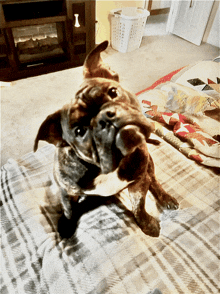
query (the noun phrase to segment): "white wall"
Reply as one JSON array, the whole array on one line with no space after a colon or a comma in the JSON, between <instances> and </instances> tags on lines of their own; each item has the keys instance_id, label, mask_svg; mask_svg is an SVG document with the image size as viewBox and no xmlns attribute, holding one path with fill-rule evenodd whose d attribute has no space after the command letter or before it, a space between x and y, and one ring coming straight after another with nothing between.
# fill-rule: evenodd
<instances>
[{"instance_id":1,"label":"white wall","mask_svg":"<svg viewBox=\"0 0 220 294\"><path fill-rule=\"evenodd\" d=\"M171 3L171 0L153 0L152 5L152 9L155 9L166 8L170 7ZM148 2L150 1L146 0L145 3L145 8L149 7L148 6Z\"/></svg>"}]
</instances>

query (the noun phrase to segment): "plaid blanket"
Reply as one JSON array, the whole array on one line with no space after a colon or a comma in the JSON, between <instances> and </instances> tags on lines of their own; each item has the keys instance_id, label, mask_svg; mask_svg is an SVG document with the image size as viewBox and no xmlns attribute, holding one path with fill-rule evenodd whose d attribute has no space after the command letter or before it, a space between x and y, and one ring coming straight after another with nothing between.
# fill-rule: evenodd
<instances>
[{"instance_id":1,"label":"plaid blanket","mask_svg":"<svg viewBox=\"0 0 220 294\"><path fill-rule=\"evenodd\" d=\"M143 234L134 221L131 213L125 210L122 204L115 197L110 197L83 215L80 220L75 234L69 239L61 239L57 231L57 223L61 213L61 208L59 200L59 191L53 181L52 171L54 148L51 144L40 149L35 153L28 154L19 161L9 160L7 164L2 167L1 182L1 268L1 294L8 294L43 293L47 294L66 293L92 294L105 293L152 293L156 294L219 293L220 289L219 264L219 176L211 169L199 165L187 158L170 145L164 141L158 146L148 146L155 162L157 177L165 189L179 201L181 208L177 211L170 211L166 210L160 215L162 232L158 238L152 238ZM102 197L91 197L92 201L97 201Z\"/></svg>"}]
</instances>

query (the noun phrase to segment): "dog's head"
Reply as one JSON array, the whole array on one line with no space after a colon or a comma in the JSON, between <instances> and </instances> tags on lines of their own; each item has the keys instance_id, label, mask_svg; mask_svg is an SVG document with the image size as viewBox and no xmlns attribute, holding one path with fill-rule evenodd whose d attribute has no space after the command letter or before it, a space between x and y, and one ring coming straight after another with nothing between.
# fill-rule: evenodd
<instances>
[{"instance_id":1,"label":"dog's head","mask_svg":"<svg viewBox=\"0 0 220 294\"><path fill-rule=\"evenodd\" d=\"M135 126L144 136L147 140L152 130L150 126L141 112L140 106L135 95L122 88L119 82L118 74L110 70L108 66L104 64L101 58L100 53L106 49L108 45L107 40L96 47L87 57L84 63L83 71L84 77L84 81L76 95L74 101L56 112L48 116L45 121L41 125L35 140L34 151L37 150L39 140L44 140L59 147L71 146L79 157L85 161L99 166L99 153L93 136L110 125L114 127L115 131L112 140L116 140L117 133L127 125Z\"/></svg>"}]
</instances>

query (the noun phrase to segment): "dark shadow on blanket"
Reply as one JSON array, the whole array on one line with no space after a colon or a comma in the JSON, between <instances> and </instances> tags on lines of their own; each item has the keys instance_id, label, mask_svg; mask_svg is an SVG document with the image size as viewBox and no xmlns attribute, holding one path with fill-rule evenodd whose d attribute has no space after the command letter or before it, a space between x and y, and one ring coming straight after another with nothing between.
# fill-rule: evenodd
<instances>
[{"instance_id":1,"label":"dark shadow on blanket","mask_svg":"<svg viewBox=\"0 0 220 294\"><path fill-rule=\"evenodd\" d=\"M69 238L73 236L77 228L80 219L82 215L99 207L103 205L108 206L113 204L113 203L121 209L117 210L119 209L114 210L114 213L122 213L128 217L132 222L133 216L133 214L125 208L125 206L114 196L107 197L93 196L83 196L79 201L77 204L73 204L73 216L71 220L67 219L63 213L62 215L58 221L58 231L60 235L61 238ZM126 219L125 217L125 223L126 221L127 217Z\"/></svg>"}]
</instances>

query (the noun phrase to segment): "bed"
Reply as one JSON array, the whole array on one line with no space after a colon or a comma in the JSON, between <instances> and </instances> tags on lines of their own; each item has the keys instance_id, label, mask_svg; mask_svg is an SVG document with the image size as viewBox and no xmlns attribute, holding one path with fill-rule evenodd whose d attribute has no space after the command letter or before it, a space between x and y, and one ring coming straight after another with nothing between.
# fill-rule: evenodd
<instances>
[{"instance_id":1,"label":"bed","mask_svg":"<svg viewBox=\"0 0 220 294\"><path fill-rule=\"evenodd\" d=\"M192 293L220 293L219 244L219 205L220 185L219 176L220 158L219 145L220 125L219 119L220 99L219 63L214 61L203 61L175 71L162 78L149 88L137 93L143 111L154 127L154 134L161 142L159 146L148 145L155 164L157 177L165 189L179 201L181 207L176 211L165 210L160 214L161 226L161 234L157 239L144 235L134 221L132 215L114 196L103 199L99 197L91 197L92 206L81 217L75 234L69 239L61 239L57 231L57 225L61 212L59 193L52 176L54 146L49 144L41 148L35 153L29 153L18 160L10 159L1 169L1 294L28 293L53 294L60 293L95 294L106 293L181 294ZM148 193L149 202L153 197Z\"/></svg>"}]
</instances>

